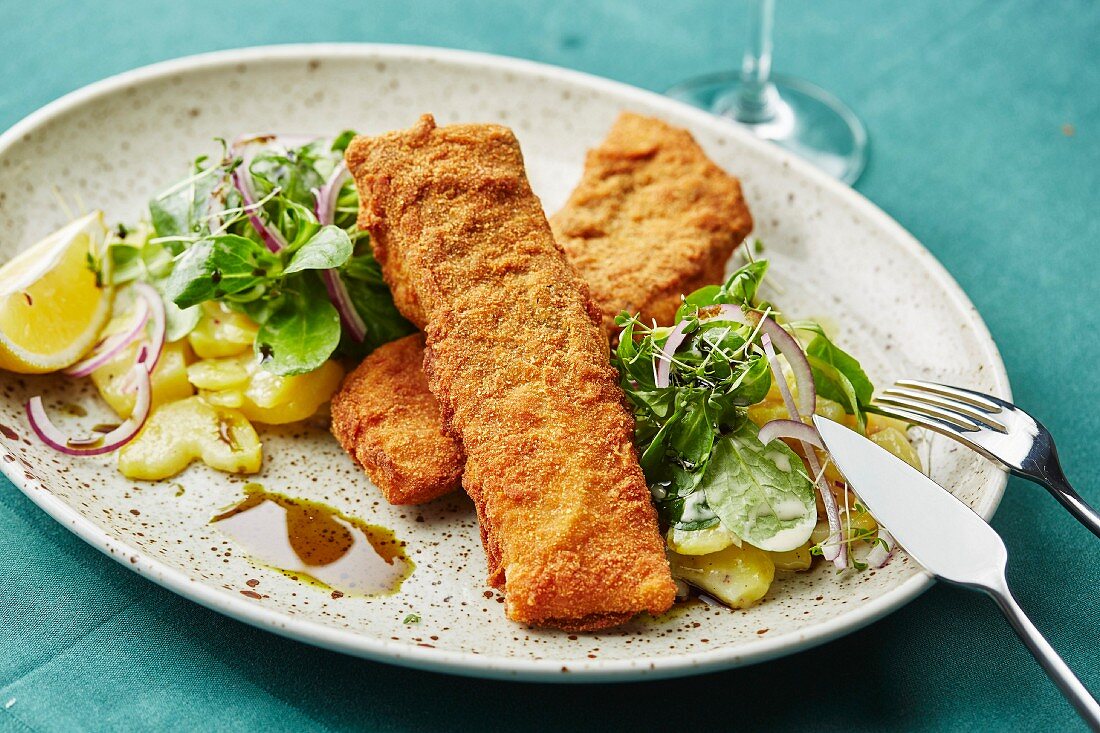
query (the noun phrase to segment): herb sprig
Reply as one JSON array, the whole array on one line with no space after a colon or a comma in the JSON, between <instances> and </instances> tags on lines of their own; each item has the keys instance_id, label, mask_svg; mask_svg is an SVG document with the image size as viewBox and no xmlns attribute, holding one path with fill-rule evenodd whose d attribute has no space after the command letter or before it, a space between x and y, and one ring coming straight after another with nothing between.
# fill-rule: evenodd
<instances>
[{"instance_id":1,"label":"herb sprig","mask_svg":"<svg viewBox=\"0 0 1100 733\"><path fill-rule=\"evenodd\" d=\"M712 315L708 307L728 304L763 315L777 315L775 307L758 296L768 268L767 260L756 260L738 269L723 284L704 287L686 296L676 315L676 324L684 324L685 341L671 357L662 350L674 327L651 326L624 312L616 321L623 329L613 358L636 419L635 443L663 525L686 531L702 530L718 525L763 549L776 549L792 537L808 536L817 518L812 479L805 472L801 458L779 440L762 446L747 415L749 407L764 400L772 387L772 374L761 344L760 328ZM862 424L873 387L856 360L834 344L816 322L805 321L786 325L788 329L814 334L806 351L813 367L815 386L822 396L840 402ZM669 386L658 388L654 366L661 359L670 359Z\"/></svg>"},{"instance_id":2,"label":"herb sprig","mask_svg":"<svg viewBox=\"0 0 1100 733\"><path fill-rule=\"evenodd\" d=\"M252 157L245 173L257 198L248 206L232 181L243 161L223 142L221 155L213 160L203 155L194 161L190 175L149 201L149 227L113 237L102 260L94 264L102 280L117 285L136 280L148 281L162 294L168 307L168 340L181 339L198 324L203 302L216 301L251 317L260 327L254 349L264 368L281 376L310 372L335 354L361 355L414 330L395 307L372 252L368 236L355 228L358 198L353 182L345 182L338 191L333 224L322 226L315 213L314 193L335 170L353 133L345 131L328 145L318 141L295 147L283 147L274 139L258 138L265 147ZM343 332L337 312L319 275L324 270L338 271L354 307L367 326L366 338L358 342ZM256 217L278 232L287 245L273 253L253 222Z\"/></svg>"}]
</instances>

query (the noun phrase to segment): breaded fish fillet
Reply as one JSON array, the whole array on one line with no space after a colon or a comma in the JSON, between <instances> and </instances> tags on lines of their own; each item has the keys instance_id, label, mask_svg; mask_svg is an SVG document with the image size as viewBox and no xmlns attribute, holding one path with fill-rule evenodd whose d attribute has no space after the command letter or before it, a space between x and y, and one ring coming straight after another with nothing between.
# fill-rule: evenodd
<instances>
[{"instance_id":1,"label":"breaded fish fillet","mask_svg":"<svg viewBox=\"0 0 1100 733\"><path fill-rule=\"evenodd\" d=\"M620 309L666 324L671 322L682 296L704 285L720 282L729 256L752 230L752 219L743 198L739 182L712 162L687 131L641 115L622 113L602 144L588 153L583 177L562 210L550 219L555 236L582 277L588 282L595 302L615 306L604 310L604 325L611 332Z\"/></svg>"},{"instance_id":2,"label":"breaded fish fillet","mask_svg":"<svg viewBox=\"0 0 1100 733\"><path fill-rule=\"evenodd\" d=\"M681 294L723 279L725 262L753 226L737 180L714 166L687 132L652 118L623 113L602 145L589 153L581 182L565 207L549 221L558 242L566 245L566 254L593 288L592 296L611 334L615 316L638 305L646 316L670 323ZM459 488L463 457L457 447L443 448L442 425L435 400L427 392L426 379L410 371L406 384L397 384L401 370L417 360L412 352L415 339L408 337L400 347L382 346L347 377L344 386L333 399L333 432L392 504L422 504ZM662 209L663 188L650 178L657 171L682 186L693 187L699 206ZM581 222L597 220L605 236L584 238L576 233L585 229ZM660 275L650 275L652 257L667 263ZM415 447L416 437L428 435L419 451Z\"/></svg>"},{"instance_id":3,"label":"breaded fish fillet","mask_svg":"<svg viewBox=\"0 0 1100 733\"><path fill-rule=\"evenodd\" d=\"M573 629L601 628L622 622L640 611L662 612L671 605L675 592L656 518L632 442L632 422L608 359L608 343L586 286L563 256L527 179L518 142L509 129L494 125L455 125L439 129L428 115L410 130L354 140L345 155L360 195L359 226L370 231L375 252L390 287L403 282L410 318L422 321L426 337L425 370L447 427L466 455L463 485L476 505L489 566L489 583L505 590L507 615L514 621Z\"/></svg>"},{"instance_id":4,"label":"breaded fish fillet","mask_svg":"<svg viewBox=\"0 0 1100 733\"><path fill-rule=\"evenodd\" d=\"M423 370L424 342L422 334L413 334L379 347L345 378L343 386L331 399L332 432L356 462L363 466L391 504L417 504L437 497L460 487L464 457L455 442L444 433L438 405L428 386Z\"/></svg>"}]
</instances>

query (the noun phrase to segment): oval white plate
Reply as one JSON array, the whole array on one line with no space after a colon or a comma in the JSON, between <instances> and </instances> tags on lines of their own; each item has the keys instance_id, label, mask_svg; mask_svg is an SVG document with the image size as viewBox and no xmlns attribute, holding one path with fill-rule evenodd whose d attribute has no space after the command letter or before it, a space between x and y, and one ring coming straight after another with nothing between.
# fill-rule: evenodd
<instances>
[{"instance_id":1,"label":"oval white plate","mask_svg":"<svg viewBox=\"0 0 1100 733\"><path fill-rule=\"evenodd\" d=\"M780 291L774 294L791 314L826 316L880 386L902 376L942 380L1009 396L1007 377L994 344L972 304L934 258L895 222L859 195L777 149L758 142L735 126L652 93L574 72L486 55L410 47L321 45L238 50L167 62L118 76L77 91L33 114L0 137L0 260L5 260L68 220L51 187L72 203L105 209L111 222L139 218L149 195L183 176L194 155L217 150L211 139L247 132L281 131L328 133L351 127L367 134L409 126L421 112L432 111L440 122L496 121L512 126L522 143L533 186L550 212L560 205L580 175L585 149L600 141L620 109L650 114L690 129L718 163L741 178ZM505 619L498 595L487 590L474 512L465 497L452 497L420 509L389 507L321 427L266 431L263 485L272 491L325 502L348 514L394 529L419 567L397 595L381 598L338 597L253 564L208 522L214 513L242 497L241 482L194 465L174 482L137 484L115 472L112 457L75 459L56 454L31 437L21 406L33 393L95 407L92 390L56 377L23 378L4 373L0 397L0 468L38 505L76 534L142 575L213 610L302 641L382 661L476 676L586 681L679 675L747 664L803 649L855 630L910 601L932 581L903 556L880 571L838 575L828 568L778 581L763 604L743 612L696 605L662 620L641 620L610 632L580 636L519 626ZM986 517L992 515L1005 485L1004 474L976 456L941 439L931 443L931 474ZM420 615L420 624L403 624L408 613Z\"/></svg>"}]
</instances>

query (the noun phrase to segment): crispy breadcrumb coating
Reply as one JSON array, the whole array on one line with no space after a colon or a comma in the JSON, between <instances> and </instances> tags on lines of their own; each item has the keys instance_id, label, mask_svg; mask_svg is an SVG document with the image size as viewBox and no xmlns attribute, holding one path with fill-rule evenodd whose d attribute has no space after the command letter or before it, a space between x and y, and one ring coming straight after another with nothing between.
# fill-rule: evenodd
<instances>
[{"instance_id":1,"label":"crispy breadcrumb coating","mask_svg":"<svg viewBox=\"0 0 1100 733\"><path fill-rule=\"evenodd\" d=\"M420 504L460 488L464 456L454 441L444 433L438 405L428 386L422 367L424 342L422 334L413 334L379 347L345 378L343 386L331 399L332 432L352 458L363 467L391 504Z\"/></svg>"},{"instance_id":2,"label":"crispy breadcrumb coating","mask_svg":"<svg viewBox=\"0 0 1100 733\"><path fill-rule=\"evenodd\" d=\"M395 301L409 319L423 324L426 337L425 370L447 428L467 455L463 485L476 504L489 565L489 583L505 590L507 616L515 621L574 629L602 628L624 621L642 610L660 614L671 605L675 593L653 507L632 441L632 421L608 358L608 342L586 286L563 256L527 179L518 143L510 129L494 125L457 125L440 128L426 115L410 130L354 140L345 155L360 194L359 226L370 231L375 252L390 287L401 284L402 296Z\"/></svg>"},{"instance_id":3,"label":"crispy breadcrumb coating","mask_svg":"<svg viewBox=\"0 0 1100 733\"><path fill-rule=\"evenodd\" d=\"M605 327L614 334L613 319L620 311L639 309L663 323L670 323L681 296L701 286L721 281L730 252L753 226L736 180L715 167L686 131L652 118L623 113L602 145L589 152L581 181L565 207L549 220L557 241L566 245L566 254L592 288L592 298L602 312ZM334 401L333 431L350 455L358 461L391 504L422 504L459 488L463 457L455 444L446 447L438 406L418 368L423 356L412 352L422 341L409 337L398 347L382 346L349 376ZM693 189L699 206L666 205L663 189L652 176L667 176L676 186ZM596 221L604 236L583 237L584 223ZM667 264L661 273L649 276L655 256ZM415 442L426 435L418 450Z\"/></svg>"},{"instance_id":4,"label":"crispy breadcrumb coating","mask_svg":"<svg viewBox=\"0 0 1100 733\"><path fill-rule=\"evenodd\" d=\"M594 301L604 305L604 326L613 333L615 316L622 309L666 325L671 322L683 296L704 285L721 282L728 257L752 230L752 219L742 195L739 182L710 160L688 131L638 114L622 113L602 144L588 153L582 179L561 211L550 219L556 238L590 288Z\"/></svg>"}]
</instances>

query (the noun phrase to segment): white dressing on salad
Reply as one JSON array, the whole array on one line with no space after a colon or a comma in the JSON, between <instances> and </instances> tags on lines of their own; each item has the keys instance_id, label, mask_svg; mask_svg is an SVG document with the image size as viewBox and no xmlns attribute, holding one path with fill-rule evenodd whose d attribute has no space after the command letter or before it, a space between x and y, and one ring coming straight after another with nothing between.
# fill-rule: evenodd
<instances>
[{"instance_id":1,"label":"white dressing on salad","mask_svg":"<svg viewBox=\"0 0 1100 733\"><path fill-rule=\"evenodd\" d=\"M791 463L788 456L778 451L769 451L765 454L765 458L773 462L779 470L785 473L790 473L792 469Z\"/></svg>"},{"instance_id":2,"label":"white dressing on salad","mask_svg":"<svg viewBox=\"0 0 1100 733\"><path fill-rule=\"evenodd\" d=\"M708 504L728 530L760 549L778 552L791 550L802 545L809 537L816 523L817 512L813 486L803 473L789 470L797 455L782 443L766 447L760 443L755 426L745 422L737 431L719 438L712 453L706 479L703 484ZM785 460L788 470L784 470L772 454L777 454Z\"/></svg>"},{"instance_id":3,"label":"white dressing on salad","mask_svg":"<svg viewBox=\"0 0 1100 733\"><path fill-rule=\"evenodd\" d=\"M776 517L782 521L787 521L797 519L805 514L805 506L799 501L795 499L784 499L772 505L771 507Z\"/></svg>"},{"instance_id":4,"label":"white dressing on salad","mask_svg":"<svg viewBox=\"0 0 1100 733\"><path fill-rule=\"evenodd\" d=\"M714 511L708 506L705 492L701 490L697 490L684 499L683 511L681 515L680 522L687 523L705 521L716 516Z\"/></svg>"}]
</instances>

